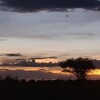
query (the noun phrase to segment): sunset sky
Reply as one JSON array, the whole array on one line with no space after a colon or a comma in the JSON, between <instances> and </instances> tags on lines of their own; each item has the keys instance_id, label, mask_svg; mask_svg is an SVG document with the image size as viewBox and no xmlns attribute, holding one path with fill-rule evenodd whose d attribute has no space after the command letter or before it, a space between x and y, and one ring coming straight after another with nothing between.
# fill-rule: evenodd
<instances>
[{"instance_id":1,"label":"sunset sky","mask_svg":"<svg viewBox=\"0 0 100 100\"><path fill-rule=\"evenodd\" d=\"M58 58L54 59L56 58L48 59L48 61L57 61L62 60L73 57L80 57L78 56L100 59L100 44L99 46L100 40L100 11L98 10L85 9L81 7L81 8L70 9L70 7L68 10L54 11L44 10L27 12L23 11L20 12L20 8L18 11L13 11L7 9L11 7L8 6L7 4L8 8L6 9L5 7L5 9L1 7L0 16L0 57L2 61L9 58L9 59L22 58L41 57L50 57L54 56ZM16 56L10 56L6 54L21 54ZM3 1L4 0L0 0L2 3ZM95 9L97 9L96 6ZM98 0L93 0L96 1Z\"/></svg>"},{"instance_id":2,"label":"sunset sky","mask_svg":"<svg viewBox=\"0 0 100 100\"><path fill-rule=\"evenodd\" d=\"M8 65L12 63L13 62L17 63L18 61L29 60L35 59L36 62L56 62L64 60L70 58L83 57L87 57L95 59L100 59L100 0L0 0L0 64L5 63L9 63ZM71 74L62 72L62 69L58 66L53 67L49 66L49 67L45 66L31 67L23 66L19 65L21 66L0 66L0 74L2 77L6 77L8 75L14 76L18 76L19 79L33 79L37 80L44 79L75 79L75 77ZM100 79L100 70L98 69L97 69L92 72L90 72L88 77L86 78L89 79Z\"/></svg>"}]
</instances>

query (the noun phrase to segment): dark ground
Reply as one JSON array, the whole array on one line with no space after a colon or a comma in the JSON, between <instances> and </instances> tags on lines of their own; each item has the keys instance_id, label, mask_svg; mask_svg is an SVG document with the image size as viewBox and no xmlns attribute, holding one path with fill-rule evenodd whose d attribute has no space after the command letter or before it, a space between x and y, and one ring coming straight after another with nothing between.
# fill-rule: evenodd
<instances>
[{"instance_id":1,"label":"dark ground","mask_svg":"<svg viewBox=\"0 0 100 100\"><path fill-rule=\"evenodd\" d=\"M27 81L23 79L24 80L10 79L3 79L5 80L0 80L0 100L100 100L100 80L94 81L86 80L82 81L76 80L70 80L66 81L56 80L51 81L51 80L46 81L44 80L40 81L36 81L32 80Z\"/></svg>"}]
</instances>

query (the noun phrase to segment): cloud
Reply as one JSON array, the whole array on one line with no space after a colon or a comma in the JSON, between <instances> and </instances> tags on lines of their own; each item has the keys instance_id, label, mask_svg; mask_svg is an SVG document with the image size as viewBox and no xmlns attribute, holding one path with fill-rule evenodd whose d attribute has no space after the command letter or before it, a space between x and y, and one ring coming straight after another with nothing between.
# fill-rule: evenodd
<instances>
[{"instance_id":1,"label":"cloud","mask_svg":"<svg viewBox=\"0 0 100 100\"><path fill-rule=\"evenodd\" d=\"M67 35L74 36L80 36L78 35L83 36L85 35L86 36L94 36L96 34L90 33L85 33L87 34L83 33L67 33Z\"/></svg>"},{"instance_id":2,"label":"cloud","mask_svg":"<svg viewBox=\"0 0 100 100\"><path fill-rule=\"evenodd\" d=\"M0 41L6 41L6 39L0 39Z\"/></svg>"},{"instance_id":3,"label":"cloud","mask_svg":"<svg viewBox=\"0 0 100 100\"><path fill-rule=\"evenodd\" d=\"M21 53L15 53L17 54L10 53L12 54L5 54L5 56L12 57L17 57L22 56Z\"/></svg>"},{"instance_id":4,"label":"cloud","mask_svg":"<svg viewBox=\"0 0 100 100\"><path fill-rule=\"evenodd\" d=\"M69 38L70 37L76 39L74 38L80 39L84 39L82 40L87 39L93 39L91 38L95 39L93 38L98 38L100 35L95 33L66 33L61 36L63 37L68 37Z\"/></svg>"},{"instance_id":5,"label":"cloud","mask_svg":"<svg viewBox=\"0 0 100 100\"><path fill-rule=\"evenodd\" d=\"M59 57L53 56L51 57L41 57L29 58L32 59L51 59L49 58L53 59L57 59Z\"/></svg>"},{"instance_id":6,"label":"cloud","mask_svg":"<svg viewBox=\"0 0 100 100\"><path fill-rule=\"evenodd\" d=\"M8 8L13 11L24 12L31 12L35 11L34 12L42 10L49 10L53 11L51 10L55 11L58 10L60 11L61 10L65 10L67 8L82 8L96 10L100 10L99 5L100 7L100 3L99 0L0 0L1 1L2 9L3 10L8 9Z\"/></svg>"},{"instance_id":7,"label":"cloud","mask_svg":"<svg viewBox=\"0 0 100 100\"><path fill-rule=\"evenodd\" d=\"M51 39L55 37L56 37L56 35L44 34L32 34L34 35L27 36L25 37L29 37L37 39Z\"/></svg>"},{"instance_id":8,"label":"cloud","mask_svg":"<svg viewBox=\"0 0 100 100\"><path fill-rule=\"evenodd\" d=\"M3 63L8 63L8 64L13 62L17 63L15 62L23 61L28 58L25 57L25 56L20 53L7 53L3 54L0 54L0 62Z\"/></svg>"}]
</instances>

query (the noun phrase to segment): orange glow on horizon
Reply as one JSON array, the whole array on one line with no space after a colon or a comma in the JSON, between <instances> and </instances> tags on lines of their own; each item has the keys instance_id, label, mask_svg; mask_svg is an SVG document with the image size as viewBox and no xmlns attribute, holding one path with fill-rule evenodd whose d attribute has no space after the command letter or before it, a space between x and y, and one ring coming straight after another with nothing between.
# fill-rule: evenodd
<instances>
[{"instance_id":1,"label":"orange glow on horizon","mask_svg":"<svg viewBox=\"0 0 100 100\"><path fill-rule=\"evenodd\" d=\"M100 75L100 69L96 69L91 71L87 74L92 75Z\"/></svg>"},{"instance_id":2,"label":"orange glow on horizon","mask_svg":"<svg viewBox=\"0 0 100 100\"><path fill-rule=\"evenodd\" d=\"M71 73L67 72L62 72L62 68L58 67L16 67L4 66L6 67L2 66L4 67L0 67L0 71L16 71L20 70L27 71L40 71L48 73L58 74L65 75L73 75ZM100 69L96 69L91 71L87 74L90 75L100 75Z\"/></svg>"}]
</instances>

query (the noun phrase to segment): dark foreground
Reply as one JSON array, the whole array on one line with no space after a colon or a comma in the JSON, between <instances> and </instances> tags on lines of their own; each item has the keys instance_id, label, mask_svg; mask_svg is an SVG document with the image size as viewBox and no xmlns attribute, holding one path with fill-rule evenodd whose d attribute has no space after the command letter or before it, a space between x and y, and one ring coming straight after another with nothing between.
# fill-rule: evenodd
<instances>
[{"instance_id":1,"label":"dark foreground","mask_svg":"<svg viewBox=\"0 0 100 100\"><path fill-rule=\"evenodd\" d=\"M20 80L20 81L16 79L7 79L3 80L0 80L0 100L100 100L100 83L99 79L98 81L88 81L90 80L86 81L87 80L81 81L77 81L79 80L74 81L70 80L66 81L56 80L52 81L50 80L46 81L42 80L43 81L37 81L31 80L26 82L26 80Z\"/></svg>"}]
</instances>

